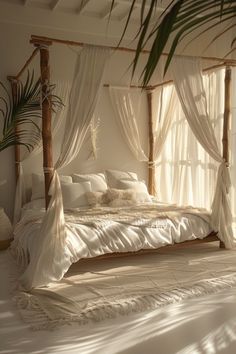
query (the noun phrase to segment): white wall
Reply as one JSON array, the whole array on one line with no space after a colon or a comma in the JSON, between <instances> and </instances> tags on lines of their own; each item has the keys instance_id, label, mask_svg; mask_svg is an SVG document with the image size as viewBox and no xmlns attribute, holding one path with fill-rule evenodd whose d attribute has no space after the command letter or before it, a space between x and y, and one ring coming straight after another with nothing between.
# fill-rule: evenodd
<instances>
[{"instance_id":1,"label":"white wall","mask_svg":"<svg viewBox=\"0 0 236 354\"><path fill-rule=\"evenodd\" d=\"M118 32L114 36L115 30L120 30L121 26L112 29L110 38L106 26L96 32L96 28L91 29L91 23L88 21L86 28L86 21L81 22L76 31L76 23L73 22L73 29L68 22L68 30L66 30L65 21L63 17L63 26L60 26L59 19L55 17L55 24L59 29L53 29L53 15L50 16L50 27L47 20L40 11L33 17L28 16L27 21L19 20L21 14L13 14L9 12L9 22L6 5L0 15L0 43L1 53L0 80L5 81L7 75L14 75L21 67L32 51L32 45L29 43L30 35L35 34L70 39L92 43L116 44L119 36ZM140 163L134 160L129 150L124 143L115 121L114 116L108 95L107 88L104 88L98 104L98 112L101 120L98 144L98 157L97 161L87 161L88 151L85 145L81 153L81 157L71 165L75 172L99 171L107 168L115 168L136 171L141 179L147 179L147 167L145 163ZM12 216L15 186L14 169L14 156L13 149L10 148L0 154L0 206L4 207L8 215ZM75 60L75 51L80 49L57 45L53 45L50 51L51 55L53 78L66 79L72 77ZM124 52L117 52L111 58L105 77L105 82L115 85L124 85L130 83L130 76L127 70L132 60L132 55ZM139 120L139 125L141 133L141 140L145 150L147 151L147 124L146 107L144 103ZM26 163L25 168L27 173L34 171L42 171L42 164L41 159L35 159L30 163ZM223 56L222 46L215 44L209 48L203 55ZM203 40L201 38L196 45L191 45L186 53L201 54ZM156 78L153 79L153 83L158 79L158 72ZM134 79L134 83L137 82L138 74ZM19 6L19 12L23 10ZM39 26L41 20L42 27Z\"/></svg>"},{"instance_id":2,"label":"white wall","mask_svg":"<svg viewBox=\"0 0 236 354\"><path fill-rule=\"evenodd\" d=\"M118 128L108 94L108 88L103 87L97 109L97 113L100 119L100 123L98 139L98 156L97 160L88 160L89 150L88 144L84 145L80 157L64 170L62 173L77 172L90 172L101 171L108 168L136 171L141 179L147 179L147 165L136 161L125 144ZM30 35L34 33L62 38L62 33L58 31L47 31L44 29L36 29L29 26L4 24L0 23L0 33L5 33L0 38L0 45L4 54L2 56L0 71L0 80L5 81L7 75L15 75L30 55L33 48L29 41ZM15 184L14 167L14 151L12 147L1 153L0 186L0 206L4 207L8 215L12 216L14 197ZM69 48L65 46L55 45L50 48L52 80L67 80L71 81L77 52L80 48ZM127 71L132 59L132 55L128 53L118 52L111 56L105 75L104 82L115 85L128 85L130 82L130 76ZM143 146L146 151L148 150L147 131L146 100L144 95L139 118L139 124ZM26 174L30 174L32 171L42 173L42 157L35 157L24 163L24 169ZM36 71L38 67L38 57L30 67ZM78 36L78 40L86 41L85 36ZM55 150L57 152L59 148L56 143ZM137 81L134 77L134 82Z\"/></svg>"}]
</instances>

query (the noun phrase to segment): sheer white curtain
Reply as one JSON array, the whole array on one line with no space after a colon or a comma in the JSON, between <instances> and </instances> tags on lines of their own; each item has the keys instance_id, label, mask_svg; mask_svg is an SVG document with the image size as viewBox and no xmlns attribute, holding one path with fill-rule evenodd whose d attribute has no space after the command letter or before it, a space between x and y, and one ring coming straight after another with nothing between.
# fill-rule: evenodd
<instances>
[{"instance_id":1,"label":"sheer white curtain","mask_svg":"<svg viewBox=\"0 0 236 354\"><path fill-rule=\"evenodd\" d=\"M162 150L164 145L172 122L177 100L177 95L176 97L174 85L169 84L158 88L154 90L152 94L154 99L152 99L153 105L152 109L153 111L153 123L154 145L154 162L156 163Z\"/></svg>"},{"instance_id":2,"label":"sheer white curtain","mask_svg":"<svg viewBox=\"0 0 236 354\"><path fill-rule=\"evenodd\" d=\"M125 88L109 87L109 91L112 105L118 125L124 138L124 140L127 144L130 150L138 161L148 161L148 158L142 148L140 138L137 122L137 115L139 114L139 110L141 95L142 94L140 90L136 89ZM135 107L137 108L135 111Z\"/></svg>"},{"instance_id":3,"label":"sheer white curtain","mask_svg":"<svg viewBox=\"0 0 236 354\"><path fill-rule=\"evenodd\" d=\"M17 181L15 195L14 212L13 223L14 225L19 221L21 213L21 209L23 205L27 202L23 166L26 161L33 158L37 155L42 152L42 139L39 142L30 153L23 148L21 148L21 160L19 164L19 176ZM68 82L55 82L55 90L53 94L61 98L64 106L60 108L56 108L52 118L52 137L55 137L66 115L69 92L70 91ZM41 129L41 121L37 121L38 125L39 125Z\"/></svg>"},{"instance_id":4,"label":"sheer white curtain","mask_svg":"<svg viewBox=\"0 0 236 354\"><path fill-rule=\"evenodd\" d=\"M109 56L109 49L85 46L79 54L76 69L69 100L69 110L66 121L66 129L62 145L61 154L55 165L55 169L50 188L51 196L49 207L45 214L40 232L36 239L37 245L34 246L35 254L32 258L25 272L21 278L21 282L25 289L29 290L33 287L42 286L52 281L59 280L63 276L63 272L68 269L70 263L69 258L65 258L64 248L65 249L66 226L65 224L60 182L56 169L64 167L68 164L77 156L88 131L100 91L104 71L106 62Z\"/></svg>"},{"instance_id":5,"label":"sheer white curtain","mask_svg":"<svg viewBox=\"0 0 236 354\"><path fill-rule=\"evenodd\" d=\"M219 163L216 187L214 197L212 204L211 224L215 230L219 231L219 235L225 243L226 247L230 248L234 246L234 239L232 229L232 217L229 197L230 179L229 170L224 160L221 155L214 132L213 128L210 121L207 109L207 101L202 79L201 68L199 60L187 58L183 59L178 57L174 59L173 74L174 82L179 99L186 118L191 129L198 141L211 157Z\"/></svg>"},{"instance_id":6,"label":"sheer white curtain","mask_svg":"<svg viewBox=\"0 0 236 354\"><path fill-rule=\"evenodd\" d=\"M140 110L138 109L141 91L137 89L110 87L109 92L116 119L124 138L131 151L138 161L148 161L148 158L144 152L140 140L137 119ZM154 145L154 165L158 158L164 144L171 124L173 112L174 112L176 99L176 95L174 95L174 85L166 85L166 86L158 88L152 91L153 99L152 98L153 106L152 108L153 112L153 123Z\"/></svg>"},{"instance_id":7,"label":"sheer white curtain","mask_svg":"<svg viewBox=\"0 0 236 354\"><path fill-rule=\"evenodd\" d=\"M236 68L232 67L232 89L231 100L232 114L230 136L230 145L231 149L230 154L230 166L232 183L231 196L231 202L233 217L233 225L235 235L236 233Z\"/></svg>"},{"instance_id":8,"label":"sheer white curtain","mask_svg":"<svg viewBox=\"0 0 236 354\"><path fill-rule=\"evenodd\" d=\"M198 142L191 130L182 110L180 103L177 98L172 119L172 123L165 143L156 165L156 177L157 195L160 200L167 203L175 203L179 205L189 205L206 208L210 211L215 188L218 163L214 161ZM217 116L217 121L211 116L211 121L215 128L217 135L221 135L222 131L222 127L224 103L224 96L222 91L224 76L221 72L219 76L216 73L217 81L217 95L221 104ZM178 97L175 91L175 96Z\"/></svg>"}]
</instances>

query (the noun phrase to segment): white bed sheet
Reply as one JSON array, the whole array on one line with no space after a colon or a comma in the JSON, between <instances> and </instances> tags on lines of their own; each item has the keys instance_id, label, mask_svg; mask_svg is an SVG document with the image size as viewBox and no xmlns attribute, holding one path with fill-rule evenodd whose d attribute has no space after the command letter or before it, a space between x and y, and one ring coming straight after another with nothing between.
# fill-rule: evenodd
<instances>
[{"instance_id":1,"label":"white bed sheet","mask_svg":"<svg viewBox=\"0 0 236 354\"><path fill-rule=\"evenodd\" d=\"M67 235L64 253L65 257L69 257L71 264L83 258L89 258L110 253L118 252L137 251L141 249L152 249L197 238L201 239L207 236L212 230L208 222L209 214L203 209L184 208L156 203L149 203L136 206L119 208L103 207L91 209L78 209L68 210L65 214ZM12 248L18 250L16 253L21 255L20 259L30 258L34 254L34 250L37 245L37 240L44 209L24 208L23 216L20 222L15 229L15 239ZM63 269L63 275L69 269Z\"/></svg>"}]
</instances>

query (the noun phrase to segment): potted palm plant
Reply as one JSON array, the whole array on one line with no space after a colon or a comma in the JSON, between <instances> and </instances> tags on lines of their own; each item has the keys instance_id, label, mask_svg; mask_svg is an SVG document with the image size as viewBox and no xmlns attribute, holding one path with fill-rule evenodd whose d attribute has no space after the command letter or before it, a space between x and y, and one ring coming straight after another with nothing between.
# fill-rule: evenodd
<instances>
[{"instance_id":1,"label":"potted palm plant","mask_svg":"<svg viewBox=\"0 0 236 354\"><path fill-rule=\"evenodd\" d=\"M0 81L0 86L2 90L2 94L0 97L0 109L2 133L0 139L0 152L12 146L20 145L25 147L29 151L33 149L40 139L40 129L37 122L41 117L41 107L40 103L41 87L40 80L34 81L34 73L30 74L28 73L24 84L20 81L17 82L14 96L11 91L7 90L5 86ZM3 208L0 208L0 249L4 249L8 247L11 241L12 227L8 218L4 212Z\"/></svg>"},{"instance_id":2,"label":"potted palm plant","mask_svg":"<svg viewBox=\"0 0 236 354\"><path fill-rule=\"evenodd\" d=\"M12 146L24 146L29 152L40 142L41 136L41 130L39 126L41 115L41 83L40 79L36 80L34 78L34 73L30 74L29 71L25 82L18 81L15 87L16 89L13 96L11 91L7 90L5 86L0 82L0 87L2 90L2 94L0 97L0 120L2 128L2 133L0 137L0 152ZM1 207L0 209L0 250L8 247L11 241L12 227L8 218ZM50 85L49 89L50 93L50 101L52 106L52 110L59 107L60 108L63 104L60 98L52 93L55 88L55 85Z\"/></svg>"}]
</instances>

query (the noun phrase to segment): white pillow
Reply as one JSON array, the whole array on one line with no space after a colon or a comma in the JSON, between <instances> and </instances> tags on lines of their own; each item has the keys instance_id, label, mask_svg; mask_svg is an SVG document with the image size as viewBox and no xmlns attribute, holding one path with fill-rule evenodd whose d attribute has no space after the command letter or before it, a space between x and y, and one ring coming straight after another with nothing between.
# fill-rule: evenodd
<instances>
[{"instance_id":1,"label":"white pillow","mask_svg":"<svg viewBox=\"0 0 236 354\"><path fill-rule=\"evenodd\" d=\"M44 175L42 174L38 174L32 173L32 193L31 200L40 199L40 198L44 198L45 194L44 187ZM59 176L61 183L72 183L72 177L70 176L65 176L61 175Z\"/></svg>"},{"instance_id":2,"label":"white pillow","mask_svg":"<svg viewBox=\"0 0 236 354\"><path fill-rule=\"evenodd\" d=\"M151 196L149 195L145 182L141 181L124 180L120 180L118 184L118 188L126 190L126 189L131 190L133 190L135 193L136 191L136 198L138 202L152 202Z\"/></svg>"},{"instance_id":3,"label":"white pillow","mask_svg":"<svg viewBox=\"0 0 236 354\"><path fill-rule=\"evenodd\" d=\"M105 176L103 173L99 173L95 174L73 174L72 176L73 182L80 182L89 181L91 184L91 188L93 192L103 192L107 190L107 184Z\"/></svg>"},{"instance_id":4,"label":"white pillow","mask_svg":"<svg viewBox=\"0 0 236 354\"><path fill-rule=\"evenodd\" d=\"M138 180L137 174L133 172L128 172L116 170L107 170L105 171L108 185L111 188L119 188L118 185L118 184L121 179L130 180Z\"/></svg>"},{"instance_id":5,"label":"white pillow","mask_svg":"<svg viewBox=\"0 0 236 354\"><path fill-rule=\"evenodd\" d=\"M63 203L65 209L70 208L77 208L81 207L88 206L86 195L87 192L91 191L91 183L87 181L86 182L76 183L63 183L61 186L62 191Z\"/></svg>"}]
</instances>

